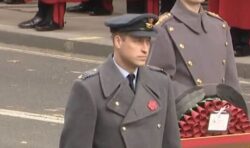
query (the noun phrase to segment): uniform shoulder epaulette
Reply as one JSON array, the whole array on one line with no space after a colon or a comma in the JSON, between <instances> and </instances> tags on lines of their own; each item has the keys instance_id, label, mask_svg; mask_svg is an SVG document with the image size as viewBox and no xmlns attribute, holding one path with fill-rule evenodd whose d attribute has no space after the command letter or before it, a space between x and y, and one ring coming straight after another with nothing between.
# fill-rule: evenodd
<instances>
[{"instance_id":1,"label":"uniform shoulder epaulette","mask_svg":"<svg viewBox=\"0 0 250 148\"><path fill-rule=\"evenodd\" d=\"M151 70L159 72L165 75L167 75L167 73L161 68L151 65L147 65L147 67Z\"/></svg>"},{"instance_id":2,"label":"uniform shoulder epaulette","mask_svg":"<svg viewBox=\"0 0 250 148\"><path fill-rule=\"evenodd\" d=\"M171 13L167 12L163 13L162 15L160 15L158 20L155 25L160 26L162 26L164 22L165 22L171 18L172 17Z\"/></svg>"},{"instance_id":3,"label":"uniform shoulder epaulette","mask_svg":"<svg viewBox=\"0 0 250 148\"><path fill-rule=\"evenodd\" d=\"M80 79L84 80L93 76L97 74L98 72L99 71L95 68L91 70L89 70L85 72L79 76L78 75L78 79Z\"/></svg>"},{"instance_id":4,"label":"uniform shoulder epaulette","mask_svg":"<svg viewBox=\"0 0 250 148\"><path fill-rule=\"evenodd\" d=\"M222 18L217 14L213 12L207 11L205 12L210 16L214 17L224 22L223 18Z\"/></svg>"}]
</instances>

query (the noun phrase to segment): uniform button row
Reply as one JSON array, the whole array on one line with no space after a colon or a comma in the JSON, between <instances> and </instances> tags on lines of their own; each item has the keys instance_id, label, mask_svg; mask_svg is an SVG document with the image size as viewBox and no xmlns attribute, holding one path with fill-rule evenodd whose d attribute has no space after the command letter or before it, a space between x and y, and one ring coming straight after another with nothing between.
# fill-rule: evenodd
<instances>
[{"instance_id":1,"label":"uniform button row","mask_svg":"<svg viewBox=\"0 0 250 148\"><path fill-rule=\"evenodd\" d=\"M169 28L168 26L168 31L171 32L175 31L174 30L174 27L170 26ZM182 50L183 49L185 48L184 44L180 43L179 46Z\"/></svg>"},{"instance_id":2,"label":"uniform button row","mask_svg":"<svg viewBox=\"0 0 250 148\"><path fill-rule=\"evenodd\" d=\"M123 126L122 125L121 130L125 132L126 130L127 132L127 127ZM163 126L159 123L157 125L158 130L159 129Z\"/></svg>"}]
</instances>

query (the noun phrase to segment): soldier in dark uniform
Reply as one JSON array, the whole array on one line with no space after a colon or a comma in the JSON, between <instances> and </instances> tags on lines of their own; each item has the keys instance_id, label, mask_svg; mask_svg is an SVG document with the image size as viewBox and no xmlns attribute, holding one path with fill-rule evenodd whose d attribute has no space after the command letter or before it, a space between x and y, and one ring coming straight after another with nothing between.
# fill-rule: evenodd
<instances>
[{"instance_id":1,"label":"soldier in dark uniform","mask_svg":"<svg viewBox=\"0 0 250 148\"><path fill-rule=\"evenodd\" d=\"M189 88L196 86L200 86L223 83L228 85L239 91L240 90L237 73L230 33L229 28L226 22L215 14L203 10L201 4L205 0L177 0L170 13L166 13L161 15L156 27L158 31L158 34L152 45L151 53L147 64L157 66L164 69L171 76L172 80L182 83L184 87Z\"/></svg>"},{"instance_id":2,"label":"soldier in dark uniform","mask_svg":"<svg viewBox=\"0 0 250 148\"><path fill-rule=\"evenodd\" d=\"M112 14L113 8L112 1L114 0L86 0L88 1L83 1L78 5L70 7L67 8L67 12L86 12L90 14L91 15L108 15ZM127 9L127 13L145 13L147 10L147 1L143 0L126 0Z\"/></svg>"},{"instance_id":3,"label":"soldier in dark uniform","mask_svg":"<svg viewBox=\"0 0 250 148\"><path fill-rule=\"evenodd\" d=\"M114 47L114 52L108 58L99 68L88 71L81 75L74 83L66 110L64 127L60 141L60 148L167 148L180 148L179 134L174 99L174 87L168 76L166 76L160 68L144 67L149 50L151 36L156 33L153 29L153 25L158 17L152 14L127 14L113 18L109 20L105 23L111 30Z\"/></svg>"},{"instance_id":4,"label":"soldier in dark uniform","mask_svg":"<svg viewBox=\"0 0 250 148\"><path fill-rule=\"evenodd\" d=\"M25 3L25 0L0 0L0 3L2 1L6 3L7 4L20 4Z\"/></svg>"},{"instance_id":5,"label":"soldier in dark uniform","mask_svg":"<svg viewBox=\"0 0 250 148\"><path fill-rule=\"evenodd\" d=\"M19 24L17 25L21 28L34 28L38 31L50 31L54 30L61 29L64 27L64 18L66 2L67 0L39 0L38 3L38 11L34 17L32 19L22 22Z\"/></svg>"},{"instance_id":6,"label":"soldier in dark uniform","mask_svg":"<svg viewBox=\"0 0 250 148\"><path fill-rule=\"evenodd\" d=\"M165 12L169 12L172 8L176 0L161 0L161 4L160 11L161 14Z\"/></svg>"},{"instance_id":7,"label":"soldier in dark uniform","mask_svg":"<svg viewBox=\"0 0 250 148\"><path fill-rule=\"evenodd\" d=\"M90 14L91 15L111 15L113 11L113 7L112 2L114 0L89 0L85 1L82 1L79 5L73 6L67 8L67 12L86 12Z\"/></svg>"},{"instance_id":8,"label":"soldier in dark uniform","mask_svg":"<svg viewBox=\"0 0 250 148\"><path fill-rule=\"evenodd\" d=\"M176 0L146 0L147 1L147 13L153 13L157 15L167 12L169 12L172 8ZM146 1L144 0L142 0L144 1Z\"/></svg>"}]
</instances>

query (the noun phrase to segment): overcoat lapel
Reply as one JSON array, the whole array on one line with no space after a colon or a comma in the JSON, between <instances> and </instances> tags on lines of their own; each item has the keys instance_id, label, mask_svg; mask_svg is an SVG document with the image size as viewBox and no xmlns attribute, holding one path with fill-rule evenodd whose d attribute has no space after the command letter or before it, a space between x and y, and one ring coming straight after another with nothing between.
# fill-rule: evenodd
<instances>
[{"instance_id":1,"label":"overcoat lapel","mask_svg":"<svg viewBox=\"0 0 250 148\"><path fill-rule=\"evenodd\" d=\"M197 14L188 10L187 9L182 3L181 1L177 1L172 10L171 11L172 15L179 21L183 23L187 27L194 32L194 33L199 34L205 31L205 28L203 27L202 20L202 15ZM203 9L201 8L200 12L203 14L204 13L205 13Z\"/></svg>"},{"instance_id":2,"label":"overcoat lapel","mask_svg":"<svg viewBox=\"0 0 250 148\"><path fill-rule=\"evenodd\" d=\"M136 92L134 100L130 108L129 108L128 112L123 121L124 124L134 122L152 115L155 114L161 110L162 102L159 98L159 94L160 94L159 90L159 86L152 80L155 80L151 77L150 76L145 69L141 68L140 68L138 72L139 76L137 82ZM157 106L155 110L151 110L148 106L150 101L157 103Z\"/></svg>"},{"instance_id":3,"label":"overcoat lapel","mask_svg":"<svg viewBox=\"0 0 250 148\"><path fill-rule=\"evenodd\" d=\"M107 109L115 113L124 117L126 115L128 110L131 105L132 101L134 97L134 94L129 87L128 81L122 75L119 70L114 63L111 55L110 55L105 63L100 67L99 68L100 81L103 92L104 98L107 99ZM117 102L119 102L119 105L117 105Z\"/></svg>"}]
</instances>

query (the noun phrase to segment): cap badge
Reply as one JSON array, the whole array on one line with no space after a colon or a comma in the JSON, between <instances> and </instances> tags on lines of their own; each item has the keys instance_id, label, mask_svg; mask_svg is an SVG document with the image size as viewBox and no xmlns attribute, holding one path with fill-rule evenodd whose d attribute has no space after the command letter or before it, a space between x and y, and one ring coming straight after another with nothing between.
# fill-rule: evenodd
<instances>
[{"instance_id":1,"label":"cap badge","mask_svg":"<svg viewBox=\"0 0 250 148\"><path fill-rule=\"evenodd\" d=\"M149 18L147 23L146 24L146 28L148 29L152 29L153 28L153 24L154 20L153 18Z\"/></svg>"},{"instance_id":2,"label":"cap badge","mask_svg":"<svg viewBox=\"0 0 250 148\"><path fill-rule=\"evenodd\" d=\"M158 103L153 99L149 100L149 101L147 105L147 107L148 107L150 111L154 111L158 109Z\"/></svg>"}]
</instances>

